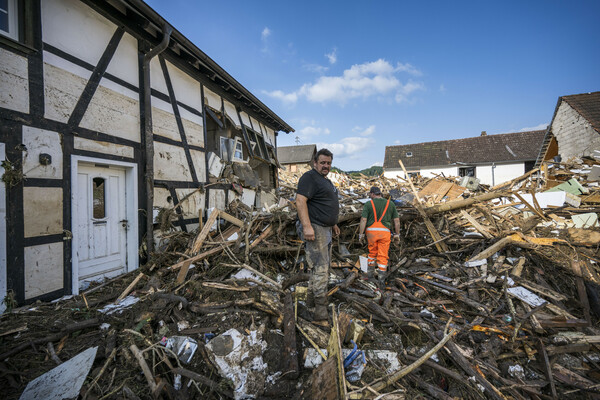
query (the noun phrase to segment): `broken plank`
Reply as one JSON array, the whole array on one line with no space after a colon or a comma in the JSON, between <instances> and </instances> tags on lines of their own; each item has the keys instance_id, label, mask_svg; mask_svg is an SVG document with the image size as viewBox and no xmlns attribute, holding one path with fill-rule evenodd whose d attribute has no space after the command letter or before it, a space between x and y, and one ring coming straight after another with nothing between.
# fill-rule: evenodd
<instances>
[{"instance_id":1,"label":"broken plank","mask_svg":"<svg viewBox=\"0 0 600 400\"><path fill-rule=\"evenodd\" d=\"M192 247L192 254L195 254L199 252L202 246L220 213L220 212L216 207L211 213L206 222L203 228L196 238Z\"/></svg>"},{"instance_id":2,"label":"broken plank","mask_svg":"<svg viewBox=\"0 0 600 400\"><path fill-rule=\"evenodd\" d=\"M461 216L465 219L480 233L485 237L489 239L493 238L494 236L474 218L464 210L461 210Z\"/></svg>"},{"instance_id":3,"label":"broken plank","mask_svg":"<svg viewBox=\"0 0 600 400\"><path fill-rule=\"evenodd\" d=\"M290 291L286 291L284 296L283 319L284 342L283 363L283 372L282 376L288 379L296 379L299 375L299 370L298 353L296 336L294 304L292 299L292 295Z\"/></svg>"},{"instance_id":4,"label":"broken plank","mask_svg":"<svg viewBox=\"0 0 600 400\"><path fill-rule=\"evenodd\" d=\"M273 227L274 226L270 225L269 226L265 228L261 234L250 244L249 248L251 249L258 245L262 241L273 233Z\"/></svg>"},{"instance_id":5,"label":"broken plank","mask_svg":"<svg viewBox=\"0 0 600 400\"><path fill-rule=\"evenodd\" d=\"M223 243L222 246L216 247L203 253L197 255L185 260L172 265L169 269L175 270L180 268L187 264L188 269L189 265L194 262L202 259L219 252L223 250L223 247L231 246L234 242Z\"/></svg>"},{"instance_id":6,"label":"broken plank","mask_svg":"<svg viewBox=\"0 0 600 400\"><path fill-rule=\"evenodd\" d=\"M231 215L224 211L220 210L218 216L223 219L241 228L244 226L244 222L241 220Z\"/></svg>"}]
</instances>

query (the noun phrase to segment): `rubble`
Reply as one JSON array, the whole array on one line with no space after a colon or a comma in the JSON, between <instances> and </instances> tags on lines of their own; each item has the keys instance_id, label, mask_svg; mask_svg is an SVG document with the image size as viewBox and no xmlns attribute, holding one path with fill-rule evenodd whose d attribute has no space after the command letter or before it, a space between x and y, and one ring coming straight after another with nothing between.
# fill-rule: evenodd
<instances>
[{"instance_id":1,"label":"rubble","mask_svg":"<svg viewBox=\"0 0 600 400\"><path fill-rule=\"evenodd\" d=\"M550 163L509 182L492 187L457 178L415 178L411 181L330 173L340 192L340 238L334 238L329 291L330 314L335 316L328 329L311 323L311 310L305 303L307 273L302 243L295 233L294 193L298 175L282 175L276 204L256 211L235 200L224 210L212 210L196 232L184 232L168 229L169 212L163 212L157 250L142 269L87 289L78 296L11 309L0 317L0 380L5 398L18 398L30 382L87 349L98 347L93 364L79 394L86 399L123 398L294 398L298 399L415 398L593 398L600 397L600 297L598 212L600 208L599 162L591 158L562 163ZM402 244L390 248L390 268L384 289L368 281L360 262L367 250L358 244L358 224L367 190L375 184L392 197L399 212L402 226Z\"/></svg>"}]
</instances>

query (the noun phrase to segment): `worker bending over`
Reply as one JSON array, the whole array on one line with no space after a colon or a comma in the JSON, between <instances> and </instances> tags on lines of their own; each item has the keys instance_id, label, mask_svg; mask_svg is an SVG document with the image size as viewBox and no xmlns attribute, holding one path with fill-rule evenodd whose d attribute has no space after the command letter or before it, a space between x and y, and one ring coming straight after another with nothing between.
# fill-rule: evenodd
<instances>
[{"instance_id":1,"label":"worker bending over","mask_svg":"<svg viewBox=\"0 0 600 400\"><path fill-rule=\"evenodd\" d=\"M398 213L394 203L389 199L383 199L380 187L372 186L369 192L370 201L364 204L360 222L359 235L360 244L364 244L366 227L366 236L368 243L369 254L368 259L368 274L369 278L373 278L373 270L376 268L378 279L382 284L384 282L387 274L389 254L389 249L391 241L391 221L393 220L395 229L394 242L399 243L400 222Z\"/></svg>"}]
</instances>

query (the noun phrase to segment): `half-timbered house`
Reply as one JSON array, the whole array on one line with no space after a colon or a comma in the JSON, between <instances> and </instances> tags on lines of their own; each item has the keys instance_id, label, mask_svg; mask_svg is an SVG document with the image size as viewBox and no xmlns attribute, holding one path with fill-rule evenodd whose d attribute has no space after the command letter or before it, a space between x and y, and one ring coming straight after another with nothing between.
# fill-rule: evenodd
<instances>
[{"instance_id":1,"label":"half-timbered house","mask_svg":"<svg viewBox=\"0 0 600 400\"><path fill-rule=\"evenodd\" d=\"M176 206L183 196L193 193L177 211L177 225L184 230L193 228L208 208L222 208L238 197L248 205L263 204L277 186L276 134L294 130L283 120L141 0L5 0L6 9L0 8L0 156L2 163L0 190L0 298L11 292L19 304L78 292L92 280L116 276L139 267L139 245L153 247L153 220L157 208ZM240 195L227 180L219 179L227 162L244 188Z\"/></svg>"}]
</instances>

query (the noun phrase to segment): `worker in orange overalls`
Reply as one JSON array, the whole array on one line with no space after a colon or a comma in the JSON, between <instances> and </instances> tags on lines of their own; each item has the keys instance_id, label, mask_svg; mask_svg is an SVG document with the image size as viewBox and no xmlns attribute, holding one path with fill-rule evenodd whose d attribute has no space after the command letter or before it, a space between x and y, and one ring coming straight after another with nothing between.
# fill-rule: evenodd
<instances>
[{"instance_id":1,"label":"worker in orange overalls","mask_svg":"<svg viewBox=\"0 0 600 400\"><path fill-rule=\"evenodd\" d=\"M390 244L392 239L391 234L391 222L394 221L395 233L393 237L395 243L399 243L400 222L398 213L394 203L390 204L390 199L383 199L380 187L372 186L369 192L370 201L364 204L360 222L359 235L359 242L364 245L365 237L365 227L369 250L368 263L368 273L369 279L373 278L374 272L376 269L379 282L383 284L387 274Z\"/></svg>"}]
</instances>

